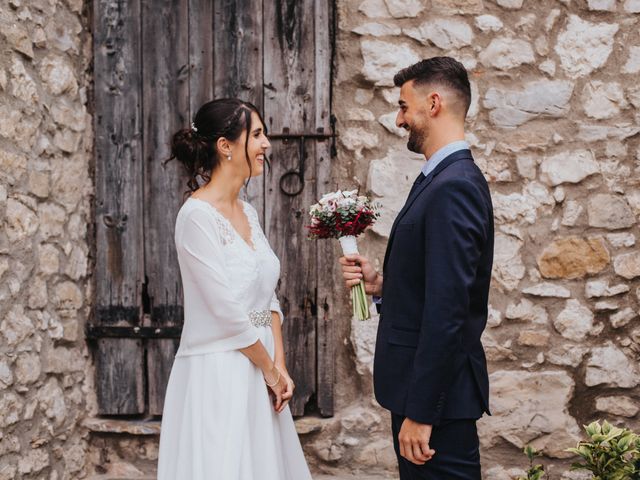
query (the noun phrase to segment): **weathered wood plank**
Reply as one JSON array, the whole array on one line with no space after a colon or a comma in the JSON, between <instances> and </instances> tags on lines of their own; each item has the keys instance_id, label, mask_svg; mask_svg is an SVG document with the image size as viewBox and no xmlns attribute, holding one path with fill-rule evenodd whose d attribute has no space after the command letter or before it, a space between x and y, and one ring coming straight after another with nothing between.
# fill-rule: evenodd
<instances>
[{"instance_id":1,"label":"weathered wood plank","mask_svg":"<svg viewBox=\"0 0 640 480\"><path fill-rule=\"evenodd\" d=\"M180 165L176 162L163 163L170 155L169 147L174 131L189 125L189 77L188 0L142 0L142 45L154 45L144 50L142 55L143 75L143 139L145 202L145 269L150 325L171 325L182 324L183 310L182 290L177 256L173 240L175 219L182 202L186 178ZM147 368L149 414L161 414L167 382L176 349L176 342L169 340L150 340L147 345Z\"/></svg>"},{"instance_id":2,"label":"weathered wood plank","mask_svg":"<svg viewBox=\"0 0 640 480\"><path fill-rule=\"evenodd\" d=\"M330 120L331 110L331 84L333 68L333 35L335 35L333 21L333 13L331 0L314 0L314 8L315 68L315 126L316 130L322 128L325 133L330 131L331 126Z\"/></svg>"},{"instance_id":3,"label":"weathered wood plank","mask_svg":"<svg viewBox=\"0 0 640 480\"><path fill-rule=\"evenodd\" d=\"M166 390L174 359L179 346L179 340L169 339L162 339L160 340L149 340L147 346L147 361L148 409L148 413L152 415L162 415Z\"/></svg>"},{"instance_id":4,"label":"weathered wood plank","mask_svg":"<svg viewBox=\"0 0 640 480\"><path fill-rule=\"evenodd\" d=\"M316 261L316 243L307 241L305 229L307 209L316 196L315 180L314 141L299 142L295 140L286 142L273 140L272 173L266 180L265 200L267 205L265 219L266 231L271 244L281 261L282 270L279 294L285 315L285 349L296 352L295 358L288 358L287 362L297 386L297 393L290 405L295 416L304 414L305 404L316 391L316 350L315 339L309 342L310 324L315 325L317 268ZM315 117L313 97L315 80L314 70L315 56L313 17L313 0L280 0L264 3L264 50L265 119L271 133L280 133L288 128L290 132L304 132L314 127ZM304 189L297 196L287 196L280 191L281 177L290 171L300 171L303 163ZM297 178L291 174L283 186L292 192L297 186Z\"/></svg>"},{"instance_id":5,"label":"weathered wood plank","mask_svg":"<svg viewBox=\"0 0 640 480\"><path fill-rule=\"evenodd\" d=\"M283 325L283 336L288 339L296 339L296 341L290 341L285 343L285 353L288 369L296 385L294 396L290 404L291 411L294 416L300 416L304 415L306 405L315 391L315 385L307 380L307 376L301 375L302 372L315 372L315 366L316 360L314 355L309 354L315 350L316 334L315 318L313 316L301 317L293 317L289 316L285 321Z\"/></svg>"},{"instance_id":6,"label":"weathered wood plank","mask_svg":"<svg viewBox=\"0 0 640 480\"><path fill-rule=\"evenodd\" d=\"M141 315L141 295L144 278L143 259L143 190L141 128L140 7L138 1L122 2L99 0L93 4L95 110L96 201L95 205L96 241L96 295L95 318L97 323L124 324L137 324ZM142 361L142 348L139 342L119 339L98 341L96 354L97 376L97 393L99 412L105 414L135 414L144 412L143 369L138 367Z\"/></svg>"},{"instance_id":7,"label":"weathered wood plank","mask_svg":"<svg viewBox=\"0 0 640 480\"><path fill-rule=\"evenodd\" d=\"M213 10L214 0L189 0L189 8L188 33L190 69L189 74L189 100L190 104L189 115L189 122L192 121L198 109L205 103L214 98L214 29Z\"/></svg>"},{"instance_id":8,"label":"weathered wood plank","mask_svg":"<svg viewBox=\"0 0 640 480\"><path fill-rule=\"evenodd\" d=\"M335 347L337 340L334 325L336 320L333 316L332 306L336 295L333 278L333 272L339 255L336 249L336 242L332 240L317 240L317 363L318 367L317 378L317 403L320 414L324 416L333 416L333 408L335 369ZM330 145L328 141L323 143L318 143L316 151L317 159L316 168L318 196L331 191L331 166Z\"/></svg>"},{"instance_id":9,"label":"weathered wood plank","mask_svg":"<svg viewBox=\"0 0 640 480\"><path fill-rule=\"evenodd\" d=\"M318 241L317 250L317 300L318 304L317 317L317 406L322 416L333 416L333 399L335 370L335 347L336 341L331 308L334 296L333 270L336 264L335 241ZM315 0L315 96L315 127L317 132L320 128L327 134L331 129L330 117L331 113L331 87L333 54L332 50L334 33L332 3L328 0ZM316 143L316 167L317 191L318 197L331 190L331 140Z\"/></svg>"},{"instance_id":10,"label":"weathered wood plank","mask_svg":"<svg viewBox=\"0 0 640 480\"><path fill-rule=\"evenodd\" d=\"M95 360L97 374L96 385L99 409L99 414L120 415L140 414L144 412L145 402L144 380L142 374L144 367L142 352L142 344L140 340L115 338L98 339Z\"/></svg>"},{"instance_id":11,"label":"weathered wood plank","mask_svg":"<svg viewBox=\"0 0 640 480\"><path fill-rule=\"evenodd\" d=\"M261 112L263 107L263 33L262 0L216 0L214 10L214 46L215 71L214 92L216 98L235 97L253 103ZM255 207L262 222L264 222L264 176L252 178L241 196Z\"/></svg>"},{"instance_id":12,"label":"weathered wood plank","mask_svg":"<svg viewBox=\"0 0 640 480\"><path fill-rule=\"evenodd\" d=\"M263 25L262 10L262 0L217 0L214 5L214 93L216 98L229 97L235 97L254 103L258 108L262 108L262 29Z\"/></svg>"},{"instance_id":13,"label":"weathered wood plank","mask_svg":"<svg viewBox=\"0 0 640 480\"><path fill-rule=\"evenodd\" d=\"M268 206L266 222L270 243L281 262L281 280L278 294L285 317L285 324L301 322L306 326L287 326L284 333L285 349L296 351L296 357L287 357L287 364L297 386L297 391L291 403L292 413L297 416L303 415L305 406L311 395L316 393L316 349L315 340L317 263L316 242L308 241L304 226L307 221L306 212L315 194L315 183L313 179L315 169L313 158L315 149L314 141L306 141L304 155L306 157L304 173L305 182L304 189L300 195L293 197L286 196L280 190L279 180L287 171L299 168L299 148L296 142L285 144L274 142L273 154L274 160L272 183L267 187L266 200ZM291 181L284 182L283 187L293 190L299 185L295 177L289 177ZM314 342L309 342L307 325L314 325Z\"/></svg>"},{"instance_id":14,"label":"weathered wood plank","mask_svg":"<svg viewBox=\"0 0 640 480\"><path fill-rule=\"evenodd\" d=\"M138 18L139 10L137 2L118 3L102 0L96 5L94 50L96 103L95 127L96 179L96 233L97 237L96 268L100 281L96 283L96 301L99 320L107 322L127 321L136 322L138 318L143 279L142 206L141 96L140 92L141 82L140 59L138 48L140 33ZM101 316L101 308L121 308L121 314L114 317Z\"/></svg>"}]
</instances>

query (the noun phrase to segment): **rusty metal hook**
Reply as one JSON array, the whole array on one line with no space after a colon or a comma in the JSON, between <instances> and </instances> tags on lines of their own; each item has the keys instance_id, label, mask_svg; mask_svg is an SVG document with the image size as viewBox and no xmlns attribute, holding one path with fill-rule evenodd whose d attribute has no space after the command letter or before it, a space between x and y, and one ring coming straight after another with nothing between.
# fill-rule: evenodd
<instances>
[{"instance_id":1,"label":"rusty metal hook","mask_svg":"<svg viewBox=\"0 0 640 480\"><path fill-rule=\"evenodd\" d=\"M292 197L299 195L304 189L304 175L306 155L305 148L305 144L306 136L303 135L298 138L299 144L299 166L298 170L289 170L282 175L279 182L280 191L285 195ZM296 189L289 191L286 188L286 183L292 178L296 178L299 184Z\"/></svg>"}]
</instances>

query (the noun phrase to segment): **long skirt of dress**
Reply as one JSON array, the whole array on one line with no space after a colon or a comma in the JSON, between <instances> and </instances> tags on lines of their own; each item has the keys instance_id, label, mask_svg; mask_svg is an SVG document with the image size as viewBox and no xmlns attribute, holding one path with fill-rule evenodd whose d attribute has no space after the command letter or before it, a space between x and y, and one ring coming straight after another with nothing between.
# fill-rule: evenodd
<instances>
[{"instance_id":1,"label":"long skirt of dress","mask_svg":"<svg viewBox=\"0 0 640 480\"><path fill-rule=\"evenodd\" d=\"M311 476L303 454L288 405L280 414L275 412L260 370L256 367L239 350L180 357L176 357L171 373L166 393L161 432L157 480L310 480ZM273 357L274 343L270 327L258 327L261 339L268 351Z\"/></svg>"}]
</instances>

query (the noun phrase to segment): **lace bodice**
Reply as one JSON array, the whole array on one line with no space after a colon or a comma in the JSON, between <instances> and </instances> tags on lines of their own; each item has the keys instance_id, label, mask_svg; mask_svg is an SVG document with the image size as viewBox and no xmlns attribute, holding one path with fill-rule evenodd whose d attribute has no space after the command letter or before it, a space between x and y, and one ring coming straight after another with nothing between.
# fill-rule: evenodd
<instances>
[{"instance_id":1,"label":"lace bodice","mask_svg":"<svg viewBox=\"0 0 640 480\"><path fill-rule=\"evenodd\" d=\"M248 203L243 202L244 211L248 219L251 232L251 246L245 241L222 214L209 203L195 198L189 198L178 213L176 222L175 239L184 291L184 326L178 356L190 355L243 348L254 343L258 338L256 328L250 323L249 312L264 310L276 311L282 317L280 307L274 292L280 274L280 263L270 247L260 225L257 213Z\"/></svg>"},{"instance_id":2,"label":"lace bodice","mask_svg":"<svg viewBox=\"0 0 640 480\"><path fill-rule=\"evenodd\" d=\"M199 202L209 208L214 217L221 243L225 246L232 244L237 241L247 243L236 231L228 219L221 214L217 209L208 203L196 198L189 199ZM257 249L256 241L259 239L263 246L267 241L260 226L257 213L253 207L246 202L242 202L244 212L249 222L251 233L251 241L253 246L247 245L253 249Z\"/></svg>"}]
</instances>

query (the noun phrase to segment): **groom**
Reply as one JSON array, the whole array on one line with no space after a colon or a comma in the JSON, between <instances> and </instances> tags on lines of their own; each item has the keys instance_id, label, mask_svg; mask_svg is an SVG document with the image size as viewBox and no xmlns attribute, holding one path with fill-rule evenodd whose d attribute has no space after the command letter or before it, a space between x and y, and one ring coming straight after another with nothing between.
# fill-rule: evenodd
<instances>
[{"instance_id":1,"label":"groom","mask_svg":"<svg viewBox=\"0 0 640 480\"><path fill-rule=\"evenodd\" d=\"M401 90L396 124L410 132L407 149L424 155L426 160L391 230L381 275L376 271L367 258L357 255L340 258L344 279L349 287L364 279L366 291L374 296L380 315L374 363L374 385L376 398L383 407L391 411L394 445L398 460L401 480L480 480L481 476L476 420L489 411L487 365L480 338L486 324L488 297L492 268L494 233L492 205L488 186L464 139L464 123L471 99L470 83L464 66L450 57L434 57L405 68L395 75L394 82Z\"/></svg>"}]
</instances>

